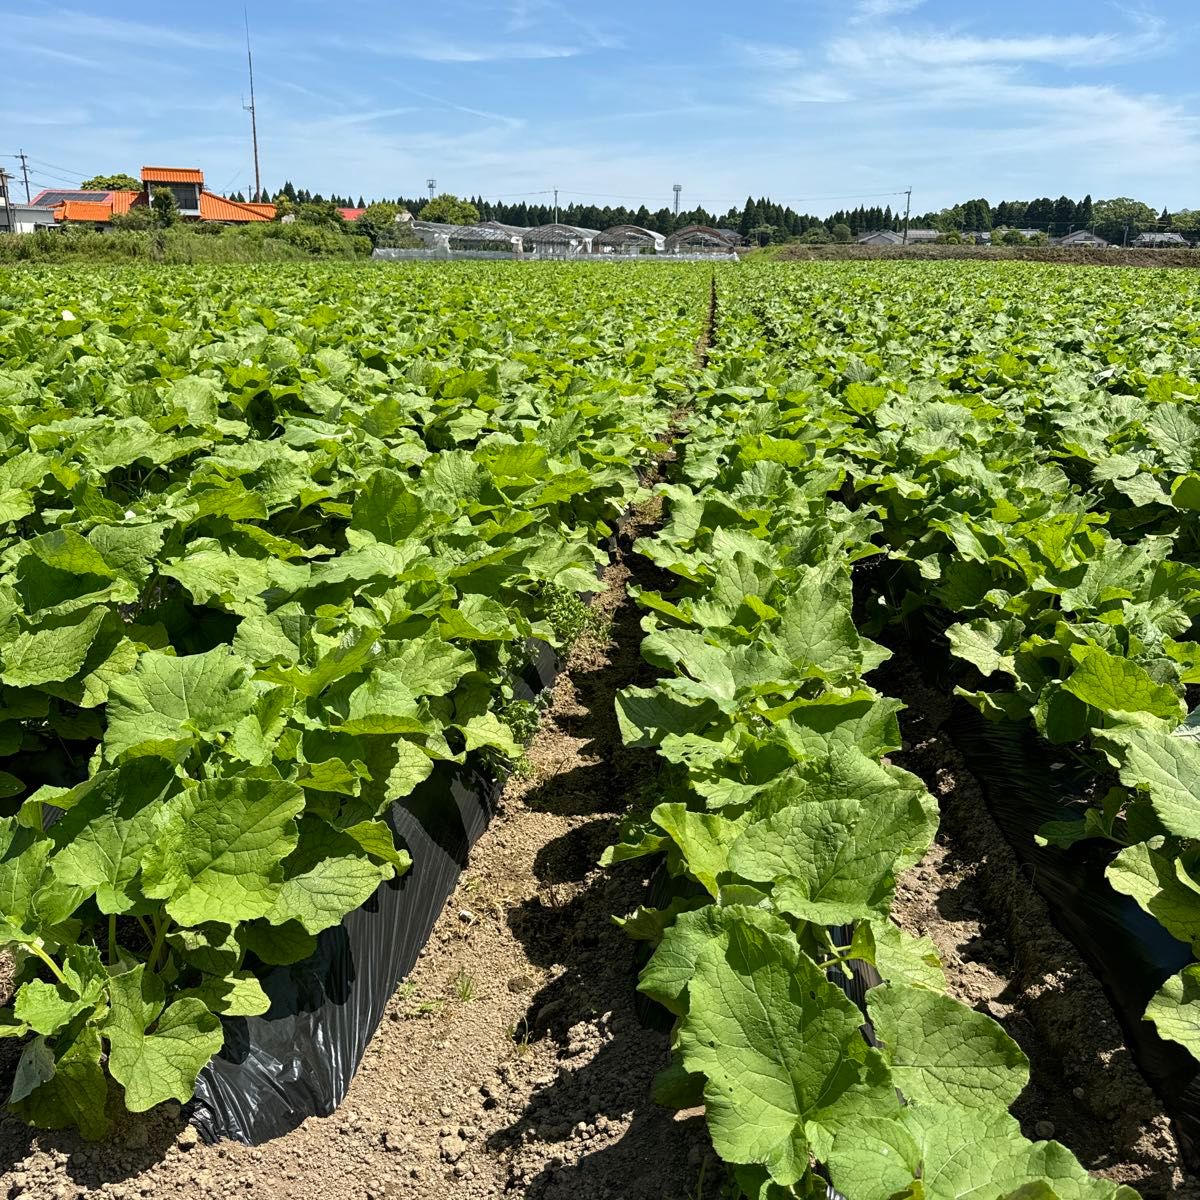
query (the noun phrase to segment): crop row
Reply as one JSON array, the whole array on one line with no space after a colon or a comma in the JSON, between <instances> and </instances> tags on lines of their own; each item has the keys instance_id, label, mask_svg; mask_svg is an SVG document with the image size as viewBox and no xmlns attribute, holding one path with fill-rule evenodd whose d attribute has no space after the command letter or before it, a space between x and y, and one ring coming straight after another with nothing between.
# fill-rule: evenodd
<instances>
[{"instance_id":1,"label":"crop row","mask_svg":"<svg viewBox=\"0 0 1200 1200\"><path fill-rule=\"evenodd\" d=\"M949 648L964 667L957 692L993 720L1030 720L1051 744L1081 748L1092 772L1092 802L1078 821L1056 822L1041 830L1042 839L1065 848L1084 838L1102 838L1116 850L1107 878L1197 954L1200 945L1200 722L1187 709L1187 687L1199 684L1200 547L1195 529L1200 500L1200 300L1172 277L1119 272L1103 283L1049 270L990 276L990 288L930 288L929 276L891 276L886 297L875 274L809 275L782 289L747 280L739 296L749 345L770 344L756 382L815 403L812 417L834 439L856 503L877 518L895 571L887 596L902 619L921 608L948 622ZM1161 1033L1200 1057L1200 967L1192 965L1164 983L1145 1013ZM846 306L867 317L845 322Z\"/></svg>"},{"instance_id":2,"label":"crop row","mask_svg":"<svg viewBox=\"0 0 1200 1200\"><path fill-rule=\"evenodd\" d=\"M11 1102L30 1123L103 1135L115 1106L139 1112L169 1098L184 1100L225 1037L222 1018L265 1012L262 966L304 959L316 938L410 864L385 818L444 759L483 758L498 770L519 755L532 717L509 688L534 637L561 647L576 631L611 522L628 504L683 383L703 317L703 280L684 273L533 273L519 283L498 269L348 272L318 268L306 271L175 274L60 271L0 277L0 791L0 939L15 956L15 993L0 1034L24 1039Z\"/></svg>"},{"instance_id":3,"label":"crop row","mask_svg":"<svg viewBox=\"0 0 1200 1200\"><path fill-rule=\"evenodd\" d=\"M896 876L924 856L937 828L937 806L918 780L886 760L900 746L899 703L872 689L866 679L889 653L862 635L852 617L851 564L889 551L903 556L881 504L859 501L852 452L870 456L889 391L866 366L821 377L819 331L782 366L755 320L756 289L811 333L802 296L781 295L779 276L747 274L721 280L721 321L713 365L687 426L680 466L664 492L671 515L661 531L635 547L673 578L668 590L634 592L645 613L643 655L665 673L657 686L623 692L617 710L626 741L656 748L663 763L663 799L647 817L631 820L608 861L661 853L674 884L667 906L639 911L624 922L627 932L655 946L639 987L675 1014L673 1063L658 1079L658 1099L684 1107L703 1103L715 1147L748 1197L824 1196L827 1179L851 1200L923 1197L1131 1197L1131 1190L1093 1179L1057 1142L1028 1142L1007 1110L1029 1079L1025 1056L994 1021L949 997L933 945L905 933L889 917ZM864 999L870 1026L841 988L856 962L872 964L883 979ZM903 427L914 437L939 437L938 415L928 397Z\"/></svg>"}]
</instances>

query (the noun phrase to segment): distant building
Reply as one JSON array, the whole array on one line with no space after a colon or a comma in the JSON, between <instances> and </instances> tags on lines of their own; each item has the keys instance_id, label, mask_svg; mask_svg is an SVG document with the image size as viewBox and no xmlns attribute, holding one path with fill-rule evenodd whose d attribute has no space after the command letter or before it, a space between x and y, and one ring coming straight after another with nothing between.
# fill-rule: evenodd
<instances>
[{"instance_id":1,"label":"distant building","mask_svg":"<svg viewBox=\"0 0 1200 1200\"><path fill-rule=\"evenodd\" d=\"M186 221L243 224L273 220L276 211L274 205L233 201L205 190L203 173L200 169L146 166L141 171L142 190L136 191L45 190L33 199L33 206L51 209L59 223L92 224L100 230L110 226L113 216L129 212L131 208L149 205L155 192L165 188L175 197L180 216Z\"/></svg>"},{"instance_id":2,"label":"distant building","mask_svg":"<svg viewBox=\"0 0 1200 1200\"><path fill-rule=\"evenodd\" d=\"M662 233L634 225L626 224L615 226L606 230L594 239L593 246L594 253L609 254L614 253L623 254L662 253L666 239Z\"/></svg>"},{"instance_id":3,"label":"distant building","mask_svg":"<svg viewBox=\"0 0 1200 1200\"><path fill-rule=\"evenodd\" d=\"M665 251L669 254L677 253L694 254L730 254L742 244L743 239L734 231L696 225L692 225L679 230L665 240Z\"/></svg>"},{"instance_id":4,"label":"distant building","mask_svg":"<svg viewBox=\"0 0 1200 1200\"><path fill-rule=\"evenodd\" d=\"M1176 232L1156 232L1143 232L1134 239L1132 246L1146 248L1188 248L1190 244L1185 237Z\"/></svg>"},{"instance_id":5,"label":"distant building","mask_svg":"<svg viewBox=\"0 0 1200 1200\"><path fill-rule=\"evenodd\" d=\"M905 234L890 230L881 230L867 233L859 236L857 240L858 244L884 246L905 244ZM929 243L934 242L943 235L941 231L929 229L916 229L910 228L907 235L907 244Z\"/></svg>"},{"instance_id":6,"label":"distant building","mask_svg":"<svg viewBox=\"0 0 1200 1200\"><path fill-rule=\"evenodd\" d=\"M337 210L344 220L350 224L358 220L366 210L365 208L351 207L339 207Z\"/></svg>"},{"instance_id":7,"label":"distant building","mask_svg":"<svg viewBox=\"0 0 1200 1200\"><path fill-rule=\"evenodd\" d=\"M536 257L574 257L592 252L593 243L601 231L560 223L549 223L523 231L522 238L524 251Z\"/></svg>"},{"instance_id":8,"label":"distant building","mask_svg":"<svg viewBox=\"0 0 1200 1200\"><path fill-rule=\"evenodd\" d=\"M1080 246L1096 248L1108 248L1110 243L1090 230L1080 229L1054 240L1053 244L1063 246Z\"/></svg>"},{"instance_id":9,"label":"distant building","mask_svg":"<svg viewBox=\"0 0 1200 1200\"><path fill-rule=\"evenodd\" d=\"M11 203L7 208L0 198L0 234L9 233L30 233L50 227L54 224L53 211L33 204Z\"/></svg>"}]
</instances>

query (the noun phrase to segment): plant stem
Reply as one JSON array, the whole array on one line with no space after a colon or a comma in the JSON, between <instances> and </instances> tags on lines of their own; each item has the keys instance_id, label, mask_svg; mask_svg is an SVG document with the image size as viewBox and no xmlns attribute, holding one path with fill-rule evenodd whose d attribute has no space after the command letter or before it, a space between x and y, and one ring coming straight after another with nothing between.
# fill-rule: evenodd
<instances>
[{"instance_id":1,"label":"plant stem","mask_svg":"<svg viewBox=\"0 0 1200 1200\"><path fill-rule=\"evenodd\" d=\"M32 941L25 944L27 948L37 956L50 970L60 983L66 984L66 978L59 966L37 941Z\"/></svg>"},{"instance_id":2,"label":"plant stem","mask_svg":"<svg viewBox=\"0 0 1200 1200\"><path fill-rule=\"evenodd\" d=\"M167 931L171 923L170 918L164 915L161 924L156 921L156 934L150 952L148 963L152 970L156 970L158 957L164 943Z\"/></svg>"}]
</instances>

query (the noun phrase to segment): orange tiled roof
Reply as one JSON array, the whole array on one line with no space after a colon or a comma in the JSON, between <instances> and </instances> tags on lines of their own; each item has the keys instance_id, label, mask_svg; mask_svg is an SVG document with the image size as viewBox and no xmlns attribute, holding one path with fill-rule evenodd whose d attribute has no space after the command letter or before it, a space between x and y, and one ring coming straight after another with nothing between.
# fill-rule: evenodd
<instances>
[{"instance_id":1,"label":"orange tiled roof","mask_svg":"<svg viewBox=\"0 0 1200 1200\"><path fill-rule=\"evenodd\" d=\"M245 222L266 221L272 219L274 212L274 205L253 205L231 201L203 190L200 194L200 221Z\"/></svg>"},{"instance_id":2,"label":"orange tiled roof","mask_svg":"<svg viewBox=\"0 0 1200 1200\"><path fill-rule=\"evenodd\" d=\"M76 221L107 222L111 220L113 210L110 204L102 202L65 201L53 211L56 221Z\"/></svg>"},{"instance_id":3,"label":"orange tiled roof","mask_svg":"<svg viewBox=\"0 0 1200 1200\"><path fill-rule=\"evenodd\" d=\"M203 173L200 169L144 166L141 171L141 180L145 183L191 183L203 185L204 179Z\"/></svg>"},{"instance_id":4,"label":"orange tiled roof","mask_svg":"<svg viewBox=\"0 0 1200 1200\"><path fill-rule=\"evenodd\" d=\"M126 214L137 199L143 193L136 191L112 191L108 198L113 214Z\"/></svg>"}]
</instances>

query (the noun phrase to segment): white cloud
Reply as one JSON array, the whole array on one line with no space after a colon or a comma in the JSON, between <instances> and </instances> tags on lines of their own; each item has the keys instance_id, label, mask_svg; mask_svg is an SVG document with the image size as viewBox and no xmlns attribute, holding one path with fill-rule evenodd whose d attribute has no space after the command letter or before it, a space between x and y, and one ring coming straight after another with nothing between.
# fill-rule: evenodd
<instances>
[{"instance_id":1,"label":"white cloud","mask_svg":"<svg viewBox=\"0 0 1200 1200\"><path fill-rule=\"evenodd\" d=\"M1160 30L1156 26L1127 37L1116 34L1066 35L1033 34L1026 36L984 37L938 32L907 34L888 31L870 38L837 38L827 46L827 58L834 66L876 70L910 67L939 68L981 64L1054 64L1072 67L1093 67L1142 56L1159 45Z\"/></svg>"},{"instance_id":2,"label":"white cloud","mask_svg":"<svg viewBox=\"0 0 1200 1200\"><path fill-rule=\"evenodd\" d=\"M201 50L219 52L244 50L244 43L235 36L135 21L62 9L49 16L9 13L4 16L5 29L14 37L14 45L19 44L16 34L43 33L55 41L91 42L98 41L111 42L144 48Z\"/></svg>"},{"instance_id":3,"label":"white cloud","mask_svg":"<svg viewBox=\"0 0 1200 1200\"><path fill-rule=\"evenodd\" d=\"M853 18L856 22L863 22L883 19L908 13L914 11L923 5L926 0L860 0L855 6Z\"/></svg>"}]
</instances>

